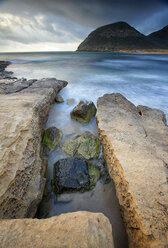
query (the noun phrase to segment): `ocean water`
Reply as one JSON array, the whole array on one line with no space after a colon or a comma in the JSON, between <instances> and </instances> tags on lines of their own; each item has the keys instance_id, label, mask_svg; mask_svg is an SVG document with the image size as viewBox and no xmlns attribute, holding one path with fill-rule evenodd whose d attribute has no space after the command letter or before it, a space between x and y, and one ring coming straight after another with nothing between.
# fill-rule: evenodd
<instances>
[{"instance_id":1,"label":"ocean water","mask_svg":"<svg viewBox=\"0 0 168 248\"><path fill-rule=\"evenodd\" d=\"M74 97L77 101L80 99L91 99L96 103L98 97L102 96L105 93L119 92L125 96L136 105L145 105L163 110L168 118L168 54L140 54L118 53L101 53L67 52L51 52L47 53L34 53L0 54L0 60L6 59L11 61L13 64L8 68L13 71L17 77L36 78L51 77L55 77L59 79L63 79L68 81L69 85L63 93L64 97Z\"/></svg>"},{"instance_id":2,"label":"ocean water","mask_svg":"<svg viewBox=\"0 0 168 248\"><path fill-rule=\"evenodd\" d=\"M95 53L73 52L57 52L53 53L26 53L0 54L0 60L9 60L13 63L7 69L14 72L14 76L19 77L24 77L29 79L34 78L54 77L68 81L68 86L60 92L66 102L59 104L53 104L50 111L46 127L56 126L62 130L63 134L62 142L68 137L73 134L79 134L85 131L90 131L97 136L97 127L95 118L93 118L89 124L82 124L70 119L70 112L75 105L81 100L92 100L96 103L98 98L106 93L118 92L122 94L136 105L145 105L163 110L168 118L168 55L164 54L144 54L112 53ZM47 186L50 197L42 201L40 205L37 218L45 218L63 213L84 210L95 212L103 212L110 220L113 227L113 233L115 248L127 248L127 238L122 220L120 214L119 207L114 185L112 181L108 184L104 185L99 182L93 190L83 193L67 194L57 197L52 191L51 184L51 180L53 176L53 164L62 158L68 157L59 147L48 155ZM74 104L68 105L65 100L69 98L75 98Z\"/></svg>"}]
</instances>

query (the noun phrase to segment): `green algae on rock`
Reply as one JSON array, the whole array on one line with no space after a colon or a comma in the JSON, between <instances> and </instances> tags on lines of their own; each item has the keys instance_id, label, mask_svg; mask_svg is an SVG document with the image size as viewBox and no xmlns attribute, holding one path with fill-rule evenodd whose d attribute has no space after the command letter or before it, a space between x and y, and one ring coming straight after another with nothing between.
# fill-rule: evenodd
<instances>
[{"instance_id":1,"label":"green algae on rock","mask_svg":"<svg viewBox=\"0 0 168 248\"><path fill-rule=\"evenodd\" d=\"M77 141L69 139L66 139L63 144L62 146L62 150L66 153L72 156L74 156L76 152L78 144Z\"/></svg>"},{"instance_id":2,"label":"green algae on rock","mask_svg":"<svg viewBox=\"0 0 168 248\"><path fill-rule=\"evenodd\" d=\"M70 114L72 119L73 119L80 122L87 123L90 121L91 117L95 116L96 112L96 108L93 102L89 101L80 101L74 108L71 112Z\"/></svg>"},{"instance_id":3,"label":"green algae on rock","mask_svg":"<svg viewBox=\"0 0 168 248\"><path fill-rule=\"evenodd\" d=\"M57 194L64 193L62 192L67 192L84 191L92 189L96 184L96 183L100 176L100 174L99 170L94 167L89 161L79 158L64 158L66 159L61 159L57 161L54 165L53 174L52 185L53 191Z\"/></svg>"},{"instance_id":4,"label":"green algae on rock","mask_svg":"<svg viewBox=\"0 0 168 248\"><path fill-rule=\"evenodd\" d=\"M92 163L88 161L88 170L90 181L90 186L89 188L90 190L94 188L96 184L96 183L100 177L100 172Z\"/></svg>"},{"instance_id":5,"label":"green algae on rock","mask_svg":"<svg viewBox=\"0 0 168 248\"><path fill-rule=\"evenodd\" d=\"M61 130L55 127L51 127L47 129L46 129L44 133L43 142L44 145L51 151L53 151L59 144L61 140L62 133Z\"/></svg>"},{"instance_id":6,"label":"green algae on rock","mask_svg":"<svg viewBox=\"0 0 168 248\"><path fill-rule=\"evenodd\" d=\"M80 155L86 159L98 158L96 157L98 157L100 153L100 149L101 145L99 139L91 133L87 131L83 133L82 134L77 140L79 145L77 150L77 154Z\"/></svg>"}]
</instances>

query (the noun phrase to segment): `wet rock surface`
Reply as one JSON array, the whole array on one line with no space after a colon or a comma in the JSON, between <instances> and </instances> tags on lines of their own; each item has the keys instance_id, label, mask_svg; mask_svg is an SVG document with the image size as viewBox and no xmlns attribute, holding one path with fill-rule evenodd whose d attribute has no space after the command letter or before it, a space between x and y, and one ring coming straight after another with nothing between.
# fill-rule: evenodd
<instances>
[{"instance_id":1,"label":"wet rock surface","mask_svg":"<svg viewBox=\"0 0 168 248\"><path fill-rule=\"evenodd\" d=\"M72 156L74 156L77 150L78 144L76 140L68 139L66 139L63 144L62 146L62 150L66 153Z\"/></svg>"},{"instance_id":2,"label":"wet rock surface","mask_svg":"<svg viewBox=\"0 0 168 248\"><path fill-rule=\"evenodd\" d=\"M80 101L75 107L72 111L70 115L71 115L71 118L80 122L88 123L93 115L94 117L96 113L96 108L93 102L89 101Z\"/></svg>"},{"instance_id":3,"label":"wet rock surface","mask_svg":"<svg viewBox=\"0 0 168 248\"><path fill-rule=\"evenodd\" d=\"M62 133L61 130L55 127L51 127L49 128L44 131L43 142L45 152L48 153L51 151L53 151L59 144L61 140Z\"/></svg>"},{"instance_id":4,"label":"wet rock surface","mask_svg":"<svg viewBox=\"0 0 168 248\"><path fill-rule=\"evenodd\" d=\"M65 158L67 159L62 159L58 161L54 164L54 170L53 174L54 176L52 181L53 189L55 193L59 193L67 191L80 190L88 190L95 186L96 183L99 178L100 174L98 170L88 161L78 158Z\"/></svg>"},{"instance_id":5,"label":"wet rock surface","mask_svg":"<svg viewBox=\"0 0 168 248\"><path fill-rule=\"evenodd\" d=\"M77 154L85 158L85 159L89 159L96 158L99 156L100 150L100 142L98 138L89 132L88 131L83 133L82 134L78 139L77 137L78 146L77 150Z\"/></svg>"},{"instance_id":6,"label":"wet rock surface","mask_svg":"<svg viewBox=\"0 0 168 248\"><path fill-rule=\"evenodd\" d=\"M62 149L63 151L72 156L73 156L76 154L86 159L98 158L100 151L101 145L99 140L97 136L93 135L91 132L87 131L79 135L76 135L72 138L74 139L66 139L63 144Z\"/></svg>"},{"instance_id":7,"label":"wet rock surface","mask_svg":"<svg viewBox=\"0 0 168 248\"><path fill-rule=\"evenodd\" d=\"M159 110L141 106L136 107L124 97L119 94L107 94L98 99L98 104L97 117L99 136L103 147L103 151L110 175L114 181L116 188L117 194L126 226L129 239L129 247L147 248L146 247L152 248L156 247L163 248L167 247L168 241L168 216L167 212L168 200L168 186L167 181L168 165L168 130L164 113Z\"/></svg>"}]
</instances>

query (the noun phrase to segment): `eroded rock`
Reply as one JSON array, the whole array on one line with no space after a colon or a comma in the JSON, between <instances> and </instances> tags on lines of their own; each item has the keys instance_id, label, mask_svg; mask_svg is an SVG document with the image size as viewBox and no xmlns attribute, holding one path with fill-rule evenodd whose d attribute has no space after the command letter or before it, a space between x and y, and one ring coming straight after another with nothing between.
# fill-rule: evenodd
<instances>
[{"instance_id":1,"label":"eroded rock","mask_svg":"<svg viewBox=\"0 0 168 248\"><path fill-rule=\"evenodd\" d=\"M97 248L114 248L112 233L112 229L109 221L103 214L99 213L79 212L64 214L47 219L40 219L42 220L34 219L5 220L0 220L0 242L1 248L15 248L13 247L22 248L56 248L65 247L72 248L76 247L81 248L86 248L90 247Z\"/></svg>"},{"instance_id":2,"label":"eroded rock","mask_svg":"<svg viewBox=\"0 0 168 248\"><path fill-rule=\"evenodd\" d=\"M72 119L74 119L80 122L88 123L93 115L94 117L96 113L96 108L93 102L85 101L80 101L75 107L70 114Z\"/></svg>"},{"instance_id":3,"label":"eroded rock","mask_svg":"<svg viewBox=\"0 0 168 248\"><path fill-rule=\"evenodd\" d=\"M168 189L167 176L168 170L167 166L168 162L168 128L165 123L165 116L163 112L159 110L141 106L137 108L123 96L119 94L107 94L98 99L97 121L98 123L99 137L102 143L104 156L108 166L109 172L115 184L118 198L126 225L130 247L147 248L163 248L167 247L168 241L168 215L167 211L168 203Z\"/></svg>"},{"instance_id":4,"label":"eroded rock","mask_svg":"<svg viewBox=\"0 0 168 248\"><path fill-rule=\"evenodd\" d=\"M67 85L67 82L58 80L54 79L47 79L37 80L19 92L6 95L1 93L0 98L0 175L0 219L5 218L16 218L33 217L39 203L42 198L45 181L45 175L46 163L41 154L42 136L43 129L52 103L54 102L56 94L64 87Z\"/></svg>"}]
</instances>

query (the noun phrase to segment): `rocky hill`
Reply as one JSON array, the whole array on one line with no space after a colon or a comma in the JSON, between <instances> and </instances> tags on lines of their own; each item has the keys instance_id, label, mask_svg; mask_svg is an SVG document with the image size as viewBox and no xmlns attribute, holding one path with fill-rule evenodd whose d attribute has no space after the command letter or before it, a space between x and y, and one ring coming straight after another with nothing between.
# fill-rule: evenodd
<instances>
[{"instance_id":1,"label":"rocky hill","mask_svg":"<svg viewBox=\"0 0 168 248\"><path fill-rule=\"evenodd\" d=\"M90 33L88 37L80 44L77 50L78 51L126 51L147 50L151 50L164 48L158 44L158 42L156 39L152 39L152 37L144 35L131 26L125 22L119 22L111 24L110 24L99 28Z\"/></svg>"},{"instance_id":2,"label":"rocky hill","mask_svg":"<svg viewBox=\"0 0 168 248\"><path fill-rule=\"evenodd\" d=\"M166 26L160 30L157 31L152 33L149 35L148 36L148 37L156 42L162 46L166 49L168 49L168 25Z\"/></svg>"}]
</instances>

